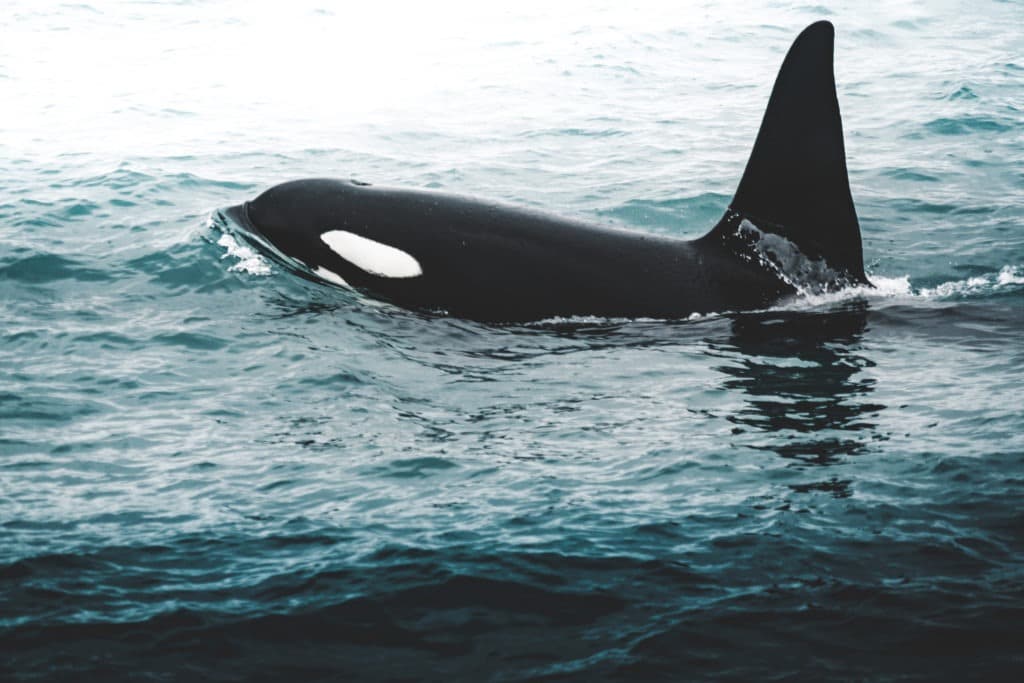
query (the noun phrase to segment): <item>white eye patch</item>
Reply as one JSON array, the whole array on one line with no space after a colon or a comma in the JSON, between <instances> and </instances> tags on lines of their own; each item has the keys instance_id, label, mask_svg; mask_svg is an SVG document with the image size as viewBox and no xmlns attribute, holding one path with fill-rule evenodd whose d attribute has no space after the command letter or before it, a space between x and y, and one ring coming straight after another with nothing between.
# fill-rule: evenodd
<instances>
[{"instance_id":1,"label":"white eye patch","mask_svg":"<svg viewBox=\"0 0 1024 683\"><path fill-rule=\"evenodd\" d=\"M399 249L344 230L331 230L321 234L321 240L342 258L370 274L390 278L411 278L421 276L423 271L418 261L411 255Z\"/></svg>"}]
</instances>

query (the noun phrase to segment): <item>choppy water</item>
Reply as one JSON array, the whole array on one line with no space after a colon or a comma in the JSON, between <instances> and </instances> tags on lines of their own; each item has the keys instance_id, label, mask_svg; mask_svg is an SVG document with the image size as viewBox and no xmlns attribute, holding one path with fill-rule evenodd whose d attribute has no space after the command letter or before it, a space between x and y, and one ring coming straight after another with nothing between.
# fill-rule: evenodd
<instances>
[{"instance_id":1,"label":"choppy water","mask_svg":"<svg viewBox=\"0 0 1024 683\"><path fill-rule=\"evenodd\" d=\"M787 2L630 9L595 1L495 9L450 3L349 8L302 0L267 9L240 2L96 2L47 6L16 0L0 21L0 676L6 679L349 680L1016 679L1024 667L1024 419L1021 408L1024 314L1024 8L1015 2L811 6ZM695 236L714 224L735 188L783 53L802 26L825 16L837 25L836 67L851 173L874 291L815 298L770 311L677 322L585 319L506 328L412 314L299 278L244 250L216 213L286 178L325 175L480 195L664 234Z\"/></svg>"}]
</instances>

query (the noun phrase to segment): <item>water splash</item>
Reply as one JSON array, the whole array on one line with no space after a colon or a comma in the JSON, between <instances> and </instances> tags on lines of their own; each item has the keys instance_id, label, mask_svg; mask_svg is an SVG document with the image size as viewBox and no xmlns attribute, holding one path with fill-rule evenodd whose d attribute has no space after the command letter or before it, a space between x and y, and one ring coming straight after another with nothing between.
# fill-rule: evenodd
<instances>
[{"instance_id":1,"label":"water splash","mask_svg":"<svg viewBox=\"0 0 1024 683\"><path fill-rule=\"evenodd\" d=\"M273 272L269 262L262 256L249 246L242 244L228 231L227 224L218 219L218 214L214 213L207 217L205 228L208 231L215 230L221 233L216 242L217 245L225 248L225 252L220 259L235 259L234 263L227 269L231 272L240 272L258 276L269 276Z\"/></svg>"},{"instance_id":2,"label":"water splash","mask_svg":"<svg viewBox=\"0 0 1024 683\"><path fill-rule=\"evenodd\" d=\"M746 218L740 221L735 234L745 248L739 249L739 256L745 260L756 262L793 288L800 295L807 296L850 289L853 285L847 276L830 267L824 259L811 258L802 253L798 246L786 238L776 234L763 231Z\"/></svg>"},{"instance_id":3,"label":"water splash","mask_svg":"<svg viewBox=\"0 0 1024 683\"><path fill-rule=\"evenodd\" d=\"M914 287L908 275L889 277L871 274L869 285L853 283L844 275L829 267L823 259L813 259L803 254L795 244L781 236L761 230L747 219L742 219L735 234L747 248L740 252L741 258L755 262L767 269L796 290L797 294L773 308L788 309L814 308L844 303L854 299L880 300L941 299L984 296L1006 288L1024 284L1024 267L1006 264L998 272L939 284L933 287Z\"/></svg>"},{"instance_id":4,"label":"water splash","mask_svg":"<svg viewBox=\"0 0 1024 683\"><path fill-rule=\"evenodd\" d=\"M225 233L217 241L217 245L225 247L226 252L221 259L236 258L237 262L229 267L229 271L247 273L252 275L263 276L270 275L272 271L267 261L250 248L244 245L240 245L231 235Z\"/></svg>"},{"instance_id":5,"label":"water splash","mask_svg":"<svg viewBox=\"0 0 1024 683\"><path fill-rule=\"evenodd\" d=\"M1000 269L998 273L972 277L965 280L942 283L932 288L922 288L918 291L919 295L945 298L954 297L981 295L1012 286L1024 284L1024 267L1007 265Z\"/></svg>"}]
</instances>

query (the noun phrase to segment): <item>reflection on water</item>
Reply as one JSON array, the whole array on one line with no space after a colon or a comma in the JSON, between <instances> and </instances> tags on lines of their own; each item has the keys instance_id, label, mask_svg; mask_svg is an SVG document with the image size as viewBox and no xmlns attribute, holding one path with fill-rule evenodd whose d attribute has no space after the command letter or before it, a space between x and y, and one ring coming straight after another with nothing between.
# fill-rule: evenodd
<instances>
[{"instance_id":1,"label":"reflection on water","mask_svg":"<svg viewBox=\"0 0 1024 683\"><path fill-rule=\"evenodd\" d=\"M844 456L860 454L866 450L869 442L878 438L873 418L884 406L867 401L874 388L875 380L861 371L875 365L865 354L861 340L866 327L867 305L862 301L839 310L822 313L784 311L739 315L733 319L728 348L731 361L716 368L727 376L722 387L746 393L745 406L727 419L737 424L737 432L771 432L772 439L758 439L750 448L770 450L785 458L815 465L832 465ZM847 492L834 481L821 485L840 496Z\"/></svg>"}]
</instances>

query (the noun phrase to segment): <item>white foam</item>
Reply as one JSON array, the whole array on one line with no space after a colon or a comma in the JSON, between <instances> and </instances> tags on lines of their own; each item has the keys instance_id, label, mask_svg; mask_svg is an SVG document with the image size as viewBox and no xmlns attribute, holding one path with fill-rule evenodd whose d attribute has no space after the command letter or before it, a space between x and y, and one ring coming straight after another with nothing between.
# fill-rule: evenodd
<instances>
[{"instance_id":1,"label":"white foam","mask_svg":"<svg viewBox=\"0 0 1024 683\"><path fill-rule=\"evenodd\" d=\"M997 274L989 275L975 276L965 280L946 282L931 288L921 288L918 293L922 296L942 297L972 295L1015 285L1024 285L1024 267L1007 265L1002 267Z\"/></svg>"},{"instance_id":2,"label":"white foam","mask_svg":"<svg viewBox=\"0 0 1024 683\"><path fill-rule=\"evenodd\" d=\"M350 286L347 282L336 273L324 267L319 267L312 271L318 276L325 280L343 287L349 288Z\"/></svg>"},{"instance_id":3,"label":"white foam","mask_svg":"<svg viewBox=\"0 0 1024 683\"><path fill-rule=\"evenodd\" d=\"M788 300L780 307L784 309L791 309L814 308L832 305L855 299L879 300L903 298L915 296L908 276L890 278L878 276L870 276L871 285L850 285L836 291L824 292L812 292L806 291L800 292L798 296Z\"/></svg>"},{"instance_id":4,"label":"white foam","mask_svg":"<svg viewBox=\"0 0 1024 683\"><path fill-rule=\"evenodd\" d=\"M870 276L872 287L851 283L829 267L823 259L811 259L802 254L797 246L780 236L762 231L750 221L743 218L736 233L747 240L752 250L739 256L758 262L796 290L797 296L780 303L783 309L825 306L853 299L883 300L902 299L930 299L979 294L1006 286L1024 284L1024 267L1006 265L996 274L970 277L964 280L946 282L932 287L913 288L908 276L894 277Z\"/></svg>"},{"instance_id":5,"label":"white foam","mask_svg":"<svg viewBox=\"0 0 1024 683\"><path fill-rule=\"evenodd\" d=\"M854 300L862 300L900 304L940 299L948 297L981 294L1010 285L1024 285L1024 266L1004 266L998 273L943 283L933 287L913 288L908 275L889 277L874 275L869 276L870 285L850 285L838 290L815 293L802 287L796 296L787 298L763 310L768 311L812 311L825 309ZM589 316L556 316L526 324L533 326L576 324L614 324L636 322L657 322L666 319ZM703 314L693 313L686 317L689 322L709 319L732 312L727 310Z\"/></svg>"},{"instance_id":6,"label":"white foam","mask_svg":"<svg viewBox=\"0 0 1024 683\"><path fill-rule=\"evenodd\" d=\"M913 287L908 276L893 277L869 276L873 287L863 286L850 286L837 291L819 294L803 293L783 304L782 308L795 308L825 306L857 298L878 301L883 300L902 301L939 300L952 297L983 295L994 290L1015 285L1024 285L1024 268L1016 266L1004 266L998 273L971 277L964 280L948 281L932 287Z\"/></svg>"},{"instance_id":7,"label":"white foam","mask_svg":"<svg viewBox=\"0 0 1024 683\"><path fill-rule=\"evenodd\" d=\"M553 316L533 321L528 321L522 324L529 326L574 325L612 325L632 323L655 323L680 320L676 318L662 318L642 316L638 317L583 315L569 315L565 316ZM721 314L713 312L711 313L692 313L684 319L688 321L695 321L712 318Z\"/></svg>"},{"instance_id":8,"label":"white foam","mask_svg":"<svg viewBox=\"0 0 1024 683\"><path fill-rule=\"evenodd\" d=\"M967 294L980 290L985 289L993 285L993 281L986 277L972 277L965 280L942 283L932 288L921 288L919 292L922 296L946 297Z\"/></svg>"},{"instance_id":9,"label":"white foam","mask_svg":"<svg viewBox=\"0 0 1024 683\"><path fill-rule=\"evenodd\" d=\"M240 244L229 234L223 232L216 244L225 248L226 252L221 259L232 257L239 260L230 267L228 271L237 272L243 272L253 275L263 276L270 275L272 271L267 261L250 247Z\"/></svg>"},{"instance_id":10,"label":"white foam","mask_svg":"<svg viewBox=\"0 0 1024 683\"><path fill-rule=\"evenodd\" d=\"M997 277L995 286L999 287L1014 284L1024 284L1024 268L1016 266L1004 266L1000 271Z\"/></svg>"},{"instance_id":11,"label":"white foam","mask_svg":"<svg viewBox=\"0 0 1024 683\"><path fill-rule=\"evenodd\" d=\"M332 230L321 234L321 240L340 256L370 274L390 278L410 278L422 276L422 269L418 261L411 255L399 249L356 234L345 230Z\"/></svg>"}]
</instances>

